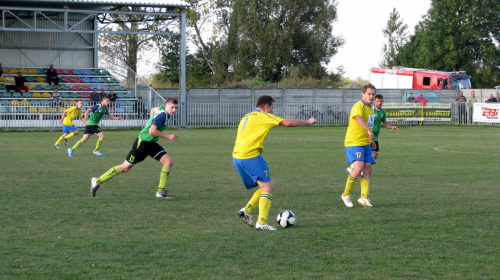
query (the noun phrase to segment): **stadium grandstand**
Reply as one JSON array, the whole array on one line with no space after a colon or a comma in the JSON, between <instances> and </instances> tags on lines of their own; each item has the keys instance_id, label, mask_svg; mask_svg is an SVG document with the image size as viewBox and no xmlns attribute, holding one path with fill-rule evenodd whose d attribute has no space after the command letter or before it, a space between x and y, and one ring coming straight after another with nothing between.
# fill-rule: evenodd
<instances>
[{"instance_id":1,"label":"stadium grandstand","mask_svg":"<svg viewBox=\"0 0 500 280\"><path fill-rule=\"evenodd\" d=\"M109 108L114 115L122 115L126 121L109 123L108 126L142 126L141 114L137 112L137 98L142 97L146 108L163 100L147 83L141 81L135 73L132 79L126 76L131 71L125 64L118 68L108 69L99 66L98 40L100 34L131 34L173 36L181 36L180 74L180 102L185 98L185 13L190 4L176 0L141 0L61 0L57 1L41 0L18 0L0 2L0 126L6 128L60 128L58 121L64 109L75 104L78 99L84 99L84 109L94 104L90 99L90 93L95 89L99 92L103 89L107 95L113 90L117 98ZM145 7L144 12L136 12L143 17L142 23L147 23L156 27L149 30L140 27L139 23L130 23L127 30L113 28L113 24L129 21L125 7ZM6 79L9 71L14 78L20 72L24 78L28 93L6 88ZM57 71L59 79L58 85L50 84L46 81L47 70L52 63ZM60 96L53 97L55 88ZM113 13L113 18L108 16Z\"/></svg>"}]
</instances>

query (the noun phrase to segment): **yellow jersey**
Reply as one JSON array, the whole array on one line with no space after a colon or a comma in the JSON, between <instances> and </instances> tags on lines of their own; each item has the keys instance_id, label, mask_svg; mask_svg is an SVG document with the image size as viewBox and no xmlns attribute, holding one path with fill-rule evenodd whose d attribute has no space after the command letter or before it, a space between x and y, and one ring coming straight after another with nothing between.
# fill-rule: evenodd
<instances>
[{"instance_id":1,"label":"yellow jersey","mask_svg":"<svg viewBox=\"0 0 500 280\"><path fill-rule=\"evenodd\" d=\"M247 159L256 157L263 153L264 148L263 143L264 139L270 130L272 128L279 125L284 119L273 114L261 112L262 111L256 109L243 117L239 124L235 144L232 155L237 159Z\"/></svg>"},{"instance_id":2,"label":"yellow jersey","mask_svg":"<svg viewBox=\"0 0 500 280\"><path fill-rule=\"evenodd\" d=\"M347 146L365 146L371 144L369 137L369 135L366 130L362 128L356 120L354 116L361 116L365 121L367 125L370 129L373 129L375 115L372 106L366 105L363 101L359 101L352 107L351 111L344 144Z\"/></svg>"},{"instance_id":3,"label":"yellow jersey","mask_svg":"<svg viewBox=\"0 0 500 280\"><path fill-rule=\"evenodd\" d=\"M66 115L63 121L63 124L67 126L72 126L73 124L73 120L76 114L76 116L81 119L82 117L81 113L81 109L77 109L77 106L71 107L65 110L66 114Z\"/></svg>"}]
</instances>

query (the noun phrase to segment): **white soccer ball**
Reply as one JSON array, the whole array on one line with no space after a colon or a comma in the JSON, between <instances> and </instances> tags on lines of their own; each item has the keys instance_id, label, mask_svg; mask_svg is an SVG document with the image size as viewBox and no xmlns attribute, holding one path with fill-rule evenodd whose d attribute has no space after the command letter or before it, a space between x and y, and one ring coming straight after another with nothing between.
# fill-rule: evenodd
<instances>
[{"instance_id":1,"label":"white soccer ball","mask_svg":"<svg viewBox=\"0 0 500 280\"><path fill-rule=\"evenodd\" d=\"M295 223L296 222L296 218L293 212L289 210L284 210L280 212L277 217L277 221L280 226L284 228L292 227Z\"/></svg>"}]
</instances>

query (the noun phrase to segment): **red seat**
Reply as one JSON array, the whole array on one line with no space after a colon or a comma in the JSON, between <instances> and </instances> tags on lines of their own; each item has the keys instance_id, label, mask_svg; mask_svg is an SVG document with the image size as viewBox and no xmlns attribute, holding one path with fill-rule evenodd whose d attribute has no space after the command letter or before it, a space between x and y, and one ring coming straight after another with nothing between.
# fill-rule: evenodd
<instances>
[{"instance_id":1,"label":"red seat","mask_svg":"<svg viewBox=\"0 0 500 280\"><path fill-rule=\"evenodd\" d=\"M73 90L78 91L83 89L81 87L77 85L73 85L72 88Z\"/></svg>"},{"instance_id":2,"label":"red seat","mask_svg":"<svg viewBox=\"0 0 500 280\"><path fill-rule=\"evenodd\" d=\"M71 78L67 77L64 78L65 83L72 83L73 81Z\"/></svg>"},{"instance_id":3,"label":"red seat","mask_svg":"<svg viewBox=\"0 0 500 280\"><path fill-rule=\"evenodd\" d=\"M88 93L82 92L80 95L81 98L89 98L90 96Z\"/></svg>"},{"instance_id":4,"label":"red seat","mask_svg":"<svg viewBox=\"0 0 500 280\"><path fill-rule=\"evenodd\" d=\"M78 78L74 78L73 81L76 83L83 83L83 80L82 79L77 77Z\"/></svg>"},{"instance_id":5,"label":"red seat","mask_svg":"<svg viewBox=\"0 0 500 280\"><path fill-rule=\"evenodd\" d=\"M59 76L60 75L64 75L64 73L65 75L64 70L56 70Z\"/></svg>"},{"instance_id":6,"label":"red seat","mask_svg":"<svg viewBox=\"0 0 500 280\"><path fill-rule=\"evenodd\" d=\"M86 85L84 85L80 87L82 88L81 89L85 91L90 91L90 86Z\"/></svg>"},{"instance_id":7,"label":"red seat","mask_svg":"<svg viewBox=\"0 0 500 280\"><path fill-rule=\"evenodd\" d=\"M75 75L74 71L70 69L68 69L67 71L66 69L66 74L69 75Z\"/></svg>"}]
</instances>

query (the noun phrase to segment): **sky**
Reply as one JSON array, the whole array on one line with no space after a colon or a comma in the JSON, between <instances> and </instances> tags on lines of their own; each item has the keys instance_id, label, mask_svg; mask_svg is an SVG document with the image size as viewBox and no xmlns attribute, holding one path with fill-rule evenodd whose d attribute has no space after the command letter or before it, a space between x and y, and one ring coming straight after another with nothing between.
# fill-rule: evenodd
<instances>
[{"instance_id":1,"label":"sky","mask_svg":"<svg viewBox=\"0 0 500 280\"><path fill-rule=\"evenodd\" d=\"M338 19L333 25L333 32L334 36L342 36L345 42L336 55L332 58L328 67L328 71L335 71L339 65L343 65L345 73L343 76L353 80L359 77L369 81L369 68L378 66L382 59L382 50L383 46L387 41L382 32L386 25L393 8L397 10L403 23L407 24L410 34L414 34L414 28L431 7L431 0L337 0ZM411 65L405 65L404 66L411 67Z\"/></svg>"}]
</instances>

